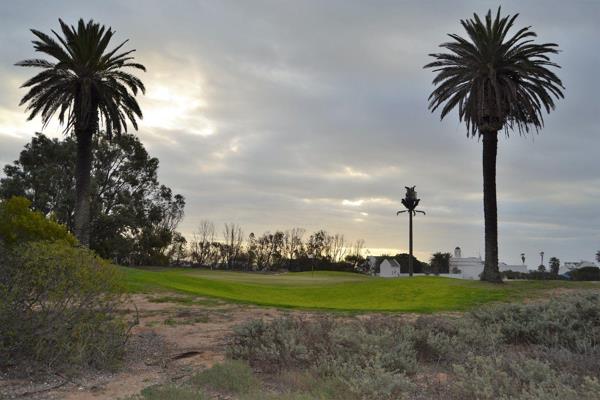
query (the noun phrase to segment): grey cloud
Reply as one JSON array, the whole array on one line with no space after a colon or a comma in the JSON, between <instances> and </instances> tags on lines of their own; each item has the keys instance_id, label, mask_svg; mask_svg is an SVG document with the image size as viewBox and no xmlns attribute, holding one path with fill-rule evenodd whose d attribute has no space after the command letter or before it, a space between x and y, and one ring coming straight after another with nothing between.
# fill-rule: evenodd
<instances>
[{"instance_id":1,"label":"grey cloud","mask_svg":"<svg viewBox=\"0 0 600 400\"><path fill-rule=\"evenodd\" d=\"M32 55L30 26L46 31L56 28L58 16L73 22L79 17L91 17L116 28L120 38L130 38L139 59L150 69L145 77L150 89L157 84L186 91L200 85L203 103L189 111L181 126L159 127L142 122L139 134L149 151L161 160L160 180L186 196L188 204L182 230L189 235L201 218L242 223L247 233L298 226L342 232L352 239L362 237L374 248L406 248L406 220L394 216L405 185L415 184L429 214L417 222L417 246L421 254L461 245L471 256L483 249L480 143L467 137L455 114L442 121L427 110L427 97L431 89L432 72L421 69L448 33L462 31L458 20L497 6L495 2L466 1L458 2L337 1L322 2L236 1L141 1L89 3L74 1L44 3L25 1L12 4L0 19L0 72L3 77L0 110L22 111L14 103L22 93L12 84L23 80L32 72L11 67L15 61ZM532 256L541 250L566 260L591 257L600 246L598 205L600 129L598 96L600 81L594 77L600 65L595 38L600 37L600 5L592 2L510 2L502 7L508 12L520 12L519 25L533 25L543 41L558 41L563 51L557 58L568 91L540 134L500 140L498 175L501 259L516 263L521 252ZM1 136L0 162L12 161L29 137ZM204 137L193 133L194 117L202 117L214 125L215 134ZM364 202L358 207L343 206L343 200L390 199L391 203ZM147 117L155 104L151 99L142 100Z\"/></svg>"}]
</instances>

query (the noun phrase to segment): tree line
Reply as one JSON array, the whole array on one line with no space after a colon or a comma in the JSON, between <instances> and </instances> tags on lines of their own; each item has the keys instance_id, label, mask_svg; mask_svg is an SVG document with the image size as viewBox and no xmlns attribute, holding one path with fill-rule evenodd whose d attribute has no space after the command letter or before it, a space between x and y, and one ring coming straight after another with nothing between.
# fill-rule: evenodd
<instances>
[{"instance_id":1,"label":"tree line","mask_svg":"<svg viewBox=\"0 0 600 400\"><path fill-rule=\"evenodd\" d=\"M258 235L252 232L246 236L241 226L234 223L225 223L219 233L214 223L208 220L203 220L199 224L191 239L187 245L181 246L176 257L181 263L212 268L269 271L285 268L289 270L300 271L313 268L322 269L354 271L365 260L362 254L364 247L364 240L349 241L341 234L331 234L324 230L320 230L308 235L305 229L298 227L286 230L268 231Z\"/></svg>"}]
</instances>

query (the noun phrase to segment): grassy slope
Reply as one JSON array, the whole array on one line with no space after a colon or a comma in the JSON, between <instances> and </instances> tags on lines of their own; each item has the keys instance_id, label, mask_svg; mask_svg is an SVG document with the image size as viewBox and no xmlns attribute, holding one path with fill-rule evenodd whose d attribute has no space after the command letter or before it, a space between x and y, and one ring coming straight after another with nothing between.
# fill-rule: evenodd
<instances>
[{"instance_id":1,"label":"grassy slope","mask_svg":"<svg viewBox=\"0 0 600 400\"><path fill-rule=\"evenodd\" d=\"M463 310L492 301L510 301L538 295L547 289L558 287L598 287L595 283L551 281L510 282L503 285L496 285L479 282L438 277L420 277L396 279L375 278L357 274L317 271L313 275L309 272L266 275L248 273L179 269L140 269L123 267L130 290L134 292L144 292L154 290L171 290L196 295L217 297L233 301L281 307L365 311L388 311L425 312Z\"/></svg>"}]
</instances>

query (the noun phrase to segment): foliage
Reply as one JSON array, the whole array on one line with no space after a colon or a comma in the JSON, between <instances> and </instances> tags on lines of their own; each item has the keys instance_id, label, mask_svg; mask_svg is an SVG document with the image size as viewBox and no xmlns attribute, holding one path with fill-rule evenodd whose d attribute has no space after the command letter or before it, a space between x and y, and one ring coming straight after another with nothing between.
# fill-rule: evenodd
<instances>
[{"instance_id":1,"label":"foliage","mask_svg":"<svg viewBox=\"0 0 600 400\"><path fill-rule=\"evenodd\" d=\"M479 326L483 326L499 332L504 342L514 344L534 344L557 348L569 349L573 352L583 352L600 345L600 293L591 293L586 295L574 296L564 299L554 299L543 303L524 305L512 304L488 306L471 312L469 317Z\"/></svg>"},{"instance_id":2,"label":"foliage","mask_svg":"<svg viewBox=\"0 0 600 400\"><path fill-rule=\"evenodd\" d=\"M111 138L113 132L119 134L127 129L127 122L137 128L136 117L141 119L142 113L134 96L140 91L144 92L145 88L142 82L135 76L125 71L124 68L132 68L145 71L144 66L134 62L131 53L135 50L117 53L126 41L107 52L107 48L115 32L91 20L86 23L81 18L78 22L77 28L68 25L59 19L62 33L62 37L56 34L58 41L38 30L31 30L37 39L33 41L35 51L51 57L55 62L37 58L17 62L18 66L40 68L44 70L21 85L30 91L21 99L21 105L26 104L30 120L39 114L45 124L58 113L59 122L66 124L66 131L88 125L92 119L98 119L98 113L107 130L107 135Z\"/></svg>"},{"instance_id":3,"label":"foliage","mask_svg":"<svg viewBox=\"0 0 600 400\"><path fill-rule=\"evenodd\" d=\"M498 131L504 127L506 131L515 127L521 132L526 131L533 127L537 130L543 126L542 110L548 112L555 107L553 97L562 99L564 88L561 81L548 67L558 68L558 65L550 61L549 56L558 53L557 44L551 43L537 44L532 41L537 35L527 27L521 29L511 36L507 36L518 15L500 17L500 7L494 19L489 10L483 22L476 13L472 19L460 20L468 36L468 40L456 34L448 34L452 40L439 46L450 52L429 55L437 60L428 64L424 68L433 68L437 74L433 82L437 87L429 97L429 107L433 112L442 105L441 118L445 117L451 110L458 106L459 119L466 123L467 129L470 135L482 134L487 131Z\"/></svg>"},{"instance_id":4,"label":"foliage","mask_svg":"<svg viewBox=\"0 0 600 400\"><path fill-rule=\"evenodd\" d=\"M600 281L600 268L596 267L581 267L570 272L571 279L578 281Z\"/></svg>"},{"instance_id":5,"label":"foliage","mask_svg":"<svg viewBox=\"0 0 600 400\"><path fill-rule=\"evenodd\" d=\"M185 202L182 196L173 194L171 190L157 181L158 159L150 157L139 139L131 135L123 135L110 141L98 137L93 143L93 157L91 193L91 231L90 246L102 256L124 264L167 264L170 256L182 255L176 248L181 242L175 230L182 217ZM18 161L4 167L5 177L0 180L0 197L7 199L15 195L28 197L31 201L33 209L41 212L74 229L75 189L74 168L77 145L71 137L61 141L37 134L21 153Z\"/></svg>"},{"instance_id":6,"label":"foliage","mask_svg":"<svg viewBox=\"0 0 600 400\"><path fill-rule=\"evenodd\" d=\"M243 232L241 227L233 223L224 225L222 241L216 239L215 226L211 221L203 220L199 225L190 244L190 256L196 266L207 266L213 269L272 271L284 269L296 272L315 270L360 272L359 263L364 259L360 254L364 245L364 240L357 240L352 246L349 255L345 257L348 250L344 236L339 234L330 234L323 230L317 231L304 240L305 231L301 228L293 228L285 231L265 232L259 236L252 232L244 243Z\"/></svg>"},{"instance_id":7,"label":"foliage","mask_svg":"<svg viewBox=\"0 0 600 400\"><path fill-rule=\"evenodd\" d=\"M566 280L567 278L550 272L546 272L544 268L543 272L538 270L534 271L525 272L514 271L510 270L501 272L503 277L509 279L532 280Z\"/></svg>"},{"instance_id":8,"label":"foliage","mask_svg":"<svg viewBox=\"0 0 600 400\"><path fill-rule=\"evenodd\" d=\"M31 241L50 240L48 241L62 240L74 245L76 242L75 238L68 232L65 226L44 217L42 213L30 210L30 201L22 197L12 197L0 202L0 241L2 241L7 245L13 245Z\"/></svg>"},{"instance_id":9,"label":"foliage","mask_svg":"<svg viewBox=\"0 0 600 400\"><path fill-rule=\"evenodd\" d=\"M125 323L115 312L121 301L122 277L116 268L109 265L89 250L75 247L64 241L51 242L32 242L4 249L0 255L0 358L2 366L24 363L31 365L52 368L75 368L79 366L90 366L98 368L111 368L118 363L126 337Z\"/></svg>"},{"instance_id":10,"label":"foliage","mask_svg":"<svg viewBox=\"0 0 600 400\"><path fill-rule=\"evenodd\" d=\"M454 365L454 373L456 377L452 382L451 387L452 398L460 399L473 398L484 400L507 399L540 400L553 399L575 399L590 400L600 398L600 383L597 378L587 377L579 379L568 372L554 369L547 362L516 355L511 357L503 356L471 356L465 364Z\"/></svg>"},{"instance_id":11,"label":"foliage","mask_svg":"<svg viewBox=\"0 0 600 400\"><path fill-rule=\"evenodd\" d=\"M600 394L598 359L600 352L600 296L597 292L572 296L563 296L544 303L500 305L487 306L459 318L434 316L421 317L411 324L391 315L356 319L313 318L309 319L289 318L276 319L270 322L252 321L236 328L230 350L231 357L244 359L263 372L282 370L281 379L290 387L305 393L315 393L315 388L323 389L326 382L338 382L336 392L348 399L380 398L499 399L596 399ZM445 371L443 382L430 378L439 371ZM331 399L341 398L322 390L320 398ZM293 371L304 371L305 378Z\"/></svg>"},{"instance_id":12,"label":"foliage","mask_svg":"<svg viewBox=\"0 0 600 400\"><path fill-rule=\"evenodd\" d=\"M444 273L450 273L450 257L451 257L450 253L446 253L436 252L431 256L430 262L431 272L435 274Z\"/></svg>"},{"instance_id":13,"label":"foliage","mask_svg":"<svg viewBox=\"0 0 600 400\"><path fill-rule=\"evenodd\" d=\"M410 255L406 253L395 254L394 259L401 265L401 273L408 273L409 266L408 268L409 259ZM426 263L419 260L414 256L412 256L413 260L413 265L414 273L422 273L430 268Z\"/></svg>"},{"instance_id":14,"label":"foliage","mask_svg":"<svg viewBox=\"0 0 600 400\"><path fill-rule=\"evenodd\" d=\"M246 362L238 360L228 360L223 363L215 365L211 368L194 375L189 382L194 386L200 387L204 386L230 393L250 393L257 390L260 384L258 380L254 375L251 369Z\"/></svg>"},{"instance_id":15,"label":"foliage","mask_svg":"<svg viewBox=\"0 0 600 400\"><path fill-rule=\"evenodd\" d=\"M558 275L560 267L560 261L559 259L555 257L551 257L549 261L550 272L555 275Z\"/></svg>"},{"instance_id":16,"label":"foliage","mask_svg":"<svg viewBox=\"0 0 600 400\"><path fill-rule=\"evenodd\" d=\"M77 157L75 165L75 190L74 233L82 245L89 246L90 232L90 193L93 138L99 134L100 124L104 125L107 137L112 138L114 132L117 136L126 131L129 123L137 130L137 118L142 118L142 113L136 99L138 91L145 92L145 87L139 78L129 72L131 68L144 71L146 67L133 61L133 50L121 51L127 40L109 50L109 45L114 34L113 30L90 20L86 23L81 18L76 27L68 25L59 19L63 36L52 30L54 37L34 29L30 30L36 38L33 42L34 50L52 59L35 58L17 62L17 66L41 68L41 71L21 86L29 90L21 100L20 105L27 104L28 120L40 116L44 127L55 115L65 128L64 132L73 134L77 142Z\"/></svg>"}]
</instances>

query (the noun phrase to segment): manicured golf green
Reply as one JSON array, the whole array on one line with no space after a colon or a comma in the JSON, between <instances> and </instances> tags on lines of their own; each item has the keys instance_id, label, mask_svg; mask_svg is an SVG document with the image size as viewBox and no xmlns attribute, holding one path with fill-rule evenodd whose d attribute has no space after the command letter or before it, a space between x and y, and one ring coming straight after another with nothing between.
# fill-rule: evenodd
<instances>
[{"instance_id":1,"label":"manicured golf green","mask_svg":"<svg viewBox=\"0 0 600 400\"><path fill-rule=\"evenodd\" d=\"M519 301L525 298L538 297L553 288L600 288L597 283L554 281L527 281L511 282L500 285L441 277L385 278L369 277L361 274L322 271L297 273L267 274L200 270L177 268L162 269L154 268L132 268L122 267L130 292L173 291L193 295L215 297L231 301L289 308L323 309L353 311L391 311L414 312L457 311L469 309L482 304L497 301Z\"/></svg>"}]
</instances>

